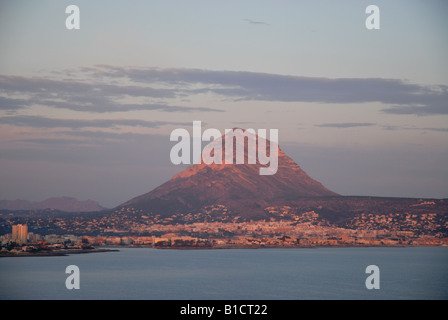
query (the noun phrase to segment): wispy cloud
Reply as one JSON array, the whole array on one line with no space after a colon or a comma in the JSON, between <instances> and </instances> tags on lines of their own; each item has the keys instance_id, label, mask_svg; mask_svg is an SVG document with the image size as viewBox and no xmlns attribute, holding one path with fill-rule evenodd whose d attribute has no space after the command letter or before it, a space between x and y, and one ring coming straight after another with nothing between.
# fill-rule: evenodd
<instances>
[{"instance_id":1,"label":"wispy cloud","mask_svg":"<svg viewBox=\"0 0 448 320\"><path fill-rule=\"evenodd\" d=\"M323 127L341 129L353 128L366 127L377 127L381 129L390 130L410 130L423 131L444 132L448 132L448 128L441 128L433 127L435 128L425 127L406 126L392 125L385 125L374 123L369 123L330 123L316 124L315 127Z\"/></svg>"},{"instance_id":2,"label":"wispy cloud","mask_svg":"<svg viewBox=\"0 0 448 320\"><path fill-rule=\"evenodd\" d=\"M426 104L422 102L422 104L397 105L381 110L386 113L398 115L415 115L422 116L434 114L447 115L448 113L448 96L441 99L436 99L440 101L434 101L431 103Z\"/></svg>"},{"instance_id":3,"label":"wispy cloud","mask_svg":"<svg viewBox=\"0 0 448 320\"><path fill-rule=\"evenodd\" d=\"M191 112L195 111L208 112L220 112L221 110L208 107L191 107L171 105L167 103L154 102L130 103L125 103L119 100L126 97L139 98L152 98L158 100L175 98L180 94L177 89L169 89L153 88L149 86L123 85L115 85L100 83L91 78L90 82L85 82L70 80L56 80L50 79L0 75L0 110L17 110L31 107L35 105L41 105L78 111L101 113L110 112L117 112L141 110L153 110L165 112Z\"/></svg>"},{"instance_id":4,"label":"wispy cloud","mask_svg":"<svg viewBox=\"0 0 448 320\"><path fill-rule=\"evenodd\" d=\"M423 127L407 126L387 125L381 125L380 127L387 130L403 130L422 131L442 132L447 132L448 134L448 128L430 127Z\"/></svg>"},{"instance_id":5,"label":"wispy cloud","mask_svg":"<svg viewBox=\"0 0 448 320\"><path fill-rule=\"evenodd\" d=\"M0 118L0 124L6 124L21 127L44 128L68 128L72 129L93 128L117 128L121 126L126 126L150 128L158 128L167 125L182 125L184 126L192 123L180 122L150 121L135 119L91 119L93 120L85 119L70 119L52 118L37 116L28 116L22 115L20 116L9 116Z\"/></svg>"},{"instance_id":6,"label":"wispy cloud","mask_svg":"<svg viewBox=\"0 0 448 320\"><path fill-rule=\"evenodd\" d=\"M323 127L340 128L344 128L363 127L367 127L374 126L377 124L373 123L326 123L322 124L314 125L317 127Z\"/></svg>"},{"instance_id":7,"label":"wispy cloud","mask_svg":"<svg viewBox=\"0 0 448 320\"><path fill-rule=\"evenodd\" d=\"M242 19L245 21L249 23L249 24L260 25L267 25L269 26L270 24L266 22L261 21L257 21L250 19Z\"/></svg>"}]
</instances>

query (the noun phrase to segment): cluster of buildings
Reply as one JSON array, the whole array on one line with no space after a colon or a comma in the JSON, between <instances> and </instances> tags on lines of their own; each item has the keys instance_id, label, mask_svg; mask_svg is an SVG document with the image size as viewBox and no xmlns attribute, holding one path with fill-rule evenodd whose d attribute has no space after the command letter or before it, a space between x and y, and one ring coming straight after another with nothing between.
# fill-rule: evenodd
<instances>
[{"instance_id":1,"label":"cluster of buildings","mask_svg":"<svg viewBox=\"0 0 448 320\"><path fill-rule=\"evenodd\" d=\"M48 254L60 252L61 249L72 249L82 250L90 247L83 244L79 241L79 238L73 235L58 235L52 234L44 236L32 232L28 232L28 226L22 224L12 225L12 232L4 235L0 235L0 256L21 255L31 253L40 253L44 252Z\"/></svg>"},{"instance_id":2,"label":"cluster of buildings","mask_svg":"<svg viewBox=\"0 0 448 320\"><path fill-rule=\"evenodd\" d=\"M399 213L387 215L362 213L348 220L346 225L340 227L333 225L313 211L301 213L294 212L289 206L268 208L273 217L268 220L250 221L217 221L186 223L147 223L150 217L143 215L127 215L123 213L90 220L87 226L84 220L65 221L55 219L60 231L67 232L63 235L51 234L44 235L28 232L27 225L18 224L12 226L12 233L0 236L0 245L11 241L20 244L34 243L43 244L87 245L174 247L298 247L321 246L385 246L418 245L448 245L448 239L442 231L448 227L448 222L434 213L420 214ZM77 229L83 225L85 232L87 227L91 228L92 233L78 233Z\"/></svg>"},{"instance_id":3,"label":"cluster of buildings","mask_svg":"<svg viewBox=\"0 0 448 320\"><path fill-rule=\"evenodd\" d=\"M28 232L28 225L17 224L12 226L12 232L4 235L0 235L0 244L13 243L17 245L24 245L34 243L45 243L49 244L66 243L75 243L81 241L81 237L74 235L67 234L65 235L50 234L46 235L42 235L32 232Z\"/></svg>"},{"instance_id":4,"label":"cluster of buildings","mask_svg":"<svg viewBox=\"0 0 448 320\"><path fill-rule=\"evenodd\" d=\"M7 234L0 236L0 245L1 251L29 251L45 249L77 248L79 249L94 246L134 246L157 247L209 247L213 245L213 241L206 239L201 239L196 237L182 236L176 233L168 233L158 237L154 236L86 236L88 235L79 236L71 234L61 235L55 234L41 235L30 232L28 234L28 229L26 225L12 225L12 233Z\"/></svg>"}]
</instances>

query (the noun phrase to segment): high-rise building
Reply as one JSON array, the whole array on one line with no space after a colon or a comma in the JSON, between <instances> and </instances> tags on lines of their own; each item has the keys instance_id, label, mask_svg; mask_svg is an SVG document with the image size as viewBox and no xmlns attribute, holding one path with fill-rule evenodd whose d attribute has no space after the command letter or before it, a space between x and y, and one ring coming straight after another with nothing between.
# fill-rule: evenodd
<instances>
[{"instance_id":1,"label":"high-rise building","mask_svg":"<svg viewBox=\"0 0 448 320\"><path fill-rule=\"evenodd\" d=\"M21 243L25 243L27 241L28 229L27 225L17 224L19 225L13 225L12 228L12 239Z\"/></svg>"}]
</instances>

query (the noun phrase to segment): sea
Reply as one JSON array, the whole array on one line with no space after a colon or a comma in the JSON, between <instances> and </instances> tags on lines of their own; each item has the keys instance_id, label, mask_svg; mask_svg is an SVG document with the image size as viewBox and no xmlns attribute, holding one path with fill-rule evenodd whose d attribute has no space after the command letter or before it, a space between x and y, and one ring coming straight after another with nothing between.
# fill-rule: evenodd
<instances>
[{"instance_id":1,"label":"sea","mask_svg":"<svg viewBox=\"0 0 448 320\"><path fill-rule=\"evenodd\" d=\"M264 249L213 249L191 250L136 248L124 247L115 252L106 252L39 257L10 257L0 258L0 300L199 300L382 300L444 300L448 298L448 247L383 247ZM66 273L66 268L73 265L78 267L79 289L67 289L66 280L74 274ZM368 266L377 266L374 272ZM374 282L377 288L371 287Z\"/></svg>"}]
</instances>

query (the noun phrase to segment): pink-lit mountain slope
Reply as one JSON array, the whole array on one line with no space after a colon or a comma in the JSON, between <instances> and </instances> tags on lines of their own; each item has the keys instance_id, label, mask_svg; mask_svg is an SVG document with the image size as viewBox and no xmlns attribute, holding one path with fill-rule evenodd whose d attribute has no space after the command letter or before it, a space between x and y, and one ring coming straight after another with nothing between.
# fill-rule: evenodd
<instances>
[{"instance_id":1,"label":"pink-lit mountain slope","mask_svg":"<svg viewBox=\"0 0 448 320\"><path fill-rule=\"evenodd\" d=\"M269 155L271 145L278 148L278 168L276 173L272 175L260 175L260 167L269 167L269 164L263 165L256 159L255 164L248 164L248 159L254 155L248 152L249 139L254 139L257 143L262 140L256 135L248 134L244 150L244 164L236 164L236 153L238 142L234 144L233 164L196 164L177 174L170 180L149 192L134 198L124 203L118 207L132 208L167 216L174 214L184 214L197 211L206 206L215 205L222 205L229 209L228 214L233 214L248 218L259 218L264 216L264 210L270 203L285 200L292 200L304 197L318 197L339 196L334 192L329 190L320 183L310 177L289 157L275 144L266 139L267 151ZM225 163L225 140L227 135L210 143L223 148L222 158ZM213 151L208 154L202 153L202 159L214 155L214 149L207 148Z\"/></svg>"}]
</instances>

